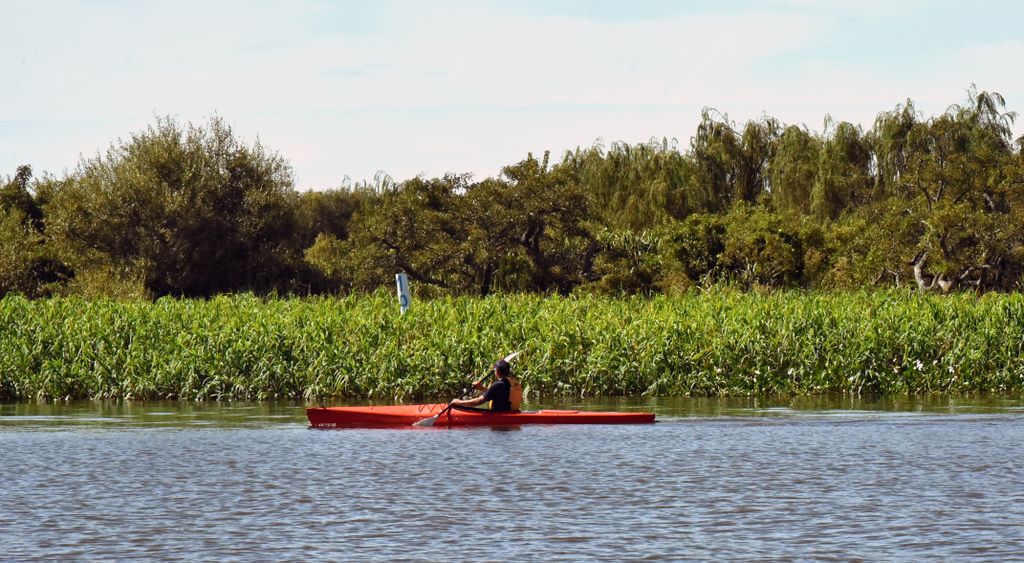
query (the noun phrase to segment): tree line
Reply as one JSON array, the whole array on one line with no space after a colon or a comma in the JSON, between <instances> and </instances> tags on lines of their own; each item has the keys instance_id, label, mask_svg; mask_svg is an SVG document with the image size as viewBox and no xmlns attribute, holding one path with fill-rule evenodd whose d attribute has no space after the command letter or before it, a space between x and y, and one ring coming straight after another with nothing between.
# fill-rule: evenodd
<instances>
[{"instance_id":1,"label":"tree line","mask_svg":"<svg viewBox=\"0 0 1024 563\"><path fill-rule=\"evenodd\" d=\"M303 294L366 292L392 285L395 272L406 271L421 295L511 292L632 294L673 293L713 284L771 288L847 289L903 285L923 291L1016 291L1024 280L1024 145L1011 134L1014 118L1001 95L971 88L965 99L936 116L924 117L910 100L878 115L871 129L827 117L821 133L766 116L738 125L716 110L706 109L686 148L666 139L637 144L601 144L566 152L560 159L533 155L503 168L499 176L476 181L468 173L395 181L386 175L327 191L297 192L288 160L259 143L245 144L219 117L195 126L164 117L98 155L81 159L73 173L35 176L27 164L0 182L0 294L113 296L118 298L205 297L228 292Z\"/></svg>"}]
</instances>

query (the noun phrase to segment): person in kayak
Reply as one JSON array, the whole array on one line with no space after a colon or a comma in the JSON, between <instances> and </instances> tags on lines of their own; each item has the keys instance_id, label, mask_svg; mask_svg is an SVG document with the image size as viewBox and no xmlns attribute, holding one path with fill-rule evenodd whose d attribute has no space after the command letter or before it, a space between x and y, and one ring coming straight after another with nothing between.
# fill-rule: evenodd
<instances>
[{"instance_id":1,"label":"person in kayak","mask_svg":"<svg viewBox=\"0 0 1024 563\"><path fill-rule=\"evenodd\" d=\"M495 381L485 389L481 382L474 382L474 387L484 391L480 396L470 399L454 399L450 404L456 407L474 407L490 401L492 411L518 411L520 407L522 398L522 389L517 379L511 376L509 363L503 360L499 360L493 364Z\"/></svg>"}]
</instances>

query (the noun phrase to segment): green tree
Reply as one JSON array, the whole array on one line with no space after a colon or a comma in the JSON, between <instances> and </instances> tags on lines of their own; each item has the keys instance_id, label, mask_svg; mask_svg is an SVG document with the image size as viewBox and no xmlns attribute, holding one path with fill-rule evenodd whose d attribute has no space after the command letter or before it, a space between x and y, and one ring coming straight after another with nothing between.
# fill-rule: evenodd
<instances>
[{"instance_id":1,"label":"green tree","mask_svg":"<svg viewBox=\"0 0 1024 563\"><path fill-rule=\"evenodd\" d=\"M798 231L785 223L782 217L762 207L739 203L725 217L725 233L722 252L718 260L720 266L731 278L749 287L756 285L767 287L795 287L804 285L804 246Z\"/></svg>"},{"instance_id":2,"label":"green tree","mask_svg":"<svg viewBox=\"0 0 1024 563\"><path fill-rule=\"evenodd\" d=\"M911 264L916 252L917 242L923 234L923 225L902 199L892 197L860 207L830 225L825 234L825 249L827 264L821 286L826 289L853 289L878 285L894 285L899 287L913 279Z\"/></svg>"},{"instance_id":3,"label":"green tree","mask_svg":"<svg viewBox=\"0 0 1024 563\"><path fill-rule=\"evenodd\" d=\"M599 146L567 153L560 166L569 169L578 183L593 199L594 212L602 223L618 228L626 228L637 232L653 228L675 219L680 219L695 211L701 210L701 201L696 196L693 162L678 150L674 141L653 139L645 144L631 145L624 143L614 143L606 152Z\"/></svg>"},{"instance_id":4,"label":"green tree","mask_svg":"<svg viewBox=\"0 0 1024 563\"><path fill-rule=\"evenodd\" d=\"M973 87L965 104L952 106L942 115L914 126L908 136L910 151L907 167L905 193L923 228L911 264L919 290L948 292L962 286L988 287L999 279L998 273L1022 237L1020 223L1012 220L1015 210L1010 207L1015 189L1013 179L1011 126L1016 114L1002 111L1006 103L998 93L978 92Z\"/></svg>"},{"instance_id":5,"label":"green tree","mask_svg":"<svg viewBox=\"0 0 1024 563\"><path fill-rule=\"evenodd\" d=\"M22 217L38 232L43 232L43 212L35 198L31 192L30 185L32 178L32 168L28 165L18 166L15 176L0 186L0 208L6 211L16 211L21 213Z\"/></svg>"},{"instance_id":6,"label":"green tree","mask_svg":"<svg viewBox=\"0 0 1024 563\"><path fill-rule=\"evenodd\" d=\"M570 170L560 166L549 167L549 153L545 152L544 157L539 161L530 154L525 160L504 168L501 175L508 180L506 194L500 194L494 206L510 218L505 227L515 228L517 249L524 254L530 265L530 282L526 289L543 292L556 291L566 295L575 287L589 278L598 246L587 224L591 216L591 201L589 195L575 180Z\"/></svg>"},{"instance_id":7,"label":"green tree","mask_svg":"<svg viewBox=\"0 0 1024 563\"><path fill-rule=\"evenodd\" d=\"M898 104L893 111L878 114L873 127L867 136L875 159L875 178L876 194L885 196L903 195L903 177L907 170L910 154L909 137L914 128L920 121L919 117L912 101L908 99L905 104Z\"/></svg>"},{"instance_id":8,"label":"green tree","mask_svg":"<svg viewBox=\"0 0 1024 563\"><path fill-rule=\"evenodd\" d=\"M725 116L705 107L690 148L695 170L695 180L702 193L702 210L716 212L727 211L733 202L755 202L770 189L768 169L774 153L781 126L776 120L766 117L760 121L748 121L741 132L737 132L736 125Z\"/></svg>"},{"instance_id":9,"label":"green tree","mask_svg":"<svg viewBox=\"0 0 1024 563\"><path fill-rule=\"evenodd\" d=\"M377 198L377 192L370 188L356 186L348 189L338 189L322 191L309 191L300 193L295 197L296 217L296 235L301 246L305 248L313 244L319 235L328 234L340 240L348 239L351 217L359 210L373 204Z\"/></svg>"},{"instance_id":10,"label":"green tree","mask_svg":"<svg viewBox=\"0 0 1024 563\"><path fill-rule=\"evenodd\" d=\"M722 274L719 269L719 259L725 248L726 226L722 216L710 214L693 214L682 221L662 229L660 249L664 262L663 283L686 286L714 281ZM680 273L686 281L681 283L678 277Z\"/></svg>"},{"instance_id":11,"label":"green tree","mask_svg":"<svg viewBox=\"0 0 1024 563\"><path fill-rule=\"evenodd\" d=\"M315 261L322 271L342 272L353 288L366 291L390 283L395 272L404 271L412 280L445 292L487 294L495 289L568 292L586 280L597 248L585 224L590 212L589 200L567 167L549 167L547 154L542 161L529 156L523 161L503 169L503 177L472 184L468 175L450 175L440 179L417 178L403 183L352 215L348 240L321 238L315 251L307 252L307 260ZM337 259L346 261L344 265L328 267L325 263Z\"/></svg>"},{"instance_id":12,"label":"green tree","mask_svg":"<svg viewBox=\"0 0 1024 563\"><path fill-rule=\"evenodd\" d=\"M53 256L50 247L46 245L44 216L36 193L42 185L44 193L54 183L52 179L33 180L31 166L25 165L18 167L16 175L0 185L0 295L10 292L18 293L29 297L42 297L59 290L71 273L67 267Z\"/></svg>"},{"instance_id":13,"label":"green tree","mask_svg":"<svg viewBox=\"0 0 1024 563\"><path fill-rule=\"evenodd\" d=\"M352 218L349 237L340 247L330 239L321 239L323 250L334 247L325 257L333 255L344 259L346 264L334 267L346 277L354 288L368 290L391 284L395 273L404 271L413 281L450 291L463 291L468 285L461 261L461 247L466 237L465 226L456 220L463 193L467 188L468 176L450 175L439 179L414 178L399 185L392 191L381 194L372 205L355 212Z\"/></svg>"},{"instance_id":14,"label":"green tree","mask_svg":"<svg viewBox=\"0 0 1024 563\"><path fill-rule=\"evenodd\" d=\"M867 201L872 180L870 169L872 156L871 150L859 126L844 122L834 125L829 117L826 121L826 135L819 154L819 162L811 197L811 209L819 219L834 219L844 211Z\"/></svg>"},{"instance_id":15,"label":"green tree","mask_svg":"<svg viewBox=\"0 0 1024 563\"><path fill-rule=\"evenodd\" d=\"M582 286L590 291L603 294L652 294L658 291L662 275L662 261L660 253L660 240L657 233L651 231L637 232L629 230L604 230L596 234L596 240L600 247L600 251L596 256L593 272L598 281Z\"/></svg>"},{"instance_id":16,"label":"green tree","mask_svg":"<svg viewBox=\"0 0 1024 563\"><path fill-rule=\"evenodd\" d=\"M18 210L0 210L0 296L9 293L18 293L35 297L39 292L39 280L36 278L33 265L41 258L43 240L41 235L32 228L27 217Z\"/></svg>"},{"instance_id":17,"label":"green tree","mask_svg":"<svg viewBox=\"0 0 1024 563\"><path fill-rule=\"evenodd\" d=\"M221 291L289 289L301 251L293 243L295 225L291 169L282 157L259 144L247 145L237 139L229 126L218 117L201 126L181 126L171 118L158 118L154 125L112 145L106 154L82 160L71 179L54 193L46 208L50 233L62 253L77 270L96 268L139 279L153 295L207 296Z\"/></svg>"},{"instance_id":18,"label":"green tree","mask_svg":"<svg viewBox=\"0 0 1024 563\"><path fill-rule=\"evenodd\" d=\"M771 161L769 174L772 199L776 208L785 213L804 215L810 214L812 190L816 183L821 149L821 142L805 128L790 125L780 134L774 156Z\"/></svg>"},{"instance_id":19,"label":"green tree","mask_svg":"<svg viewBox=\"0 0 1024 563\"><path fill-rule=\"evenodd\" d=\"M711 109L706 108L702 111L700 123L690 145L690 152L694 162L696 181L700 191L702 209L713 212L727 210L733 198L737 177L736 165L740 151L740 142L727 116L722 115Z\"/></svg>"},{"instance_id":20,"label":"green tree","mask_svg":"<svg viewBox=\"0 0 1024 563\"><path fill-rule=\"evenodd\" d=\"M774 158L781 129L780 124L773 118L765 117L760 121L748 121L743 127L739 154L736 160L736 185L733 190L735 201L755 202L764 194L770 191L770 183L769 164Z\"/></svg>"}]
</instances>

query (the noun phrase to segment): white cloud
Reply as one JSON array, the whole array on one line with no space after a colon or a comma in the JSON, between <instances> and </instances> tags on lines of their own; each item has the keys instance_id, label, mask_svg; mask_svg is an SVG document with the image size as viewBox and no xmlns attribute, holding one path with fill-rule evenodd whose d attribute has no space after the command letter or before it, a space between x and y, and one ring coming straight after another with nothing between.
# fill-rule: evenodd
<instances>
[{"instance_id":1,"label":"white cloud","mask_svg":"<svg viewBox=\"0 0 1024 563\"><path fill-rule=\"evenodd\" d=\"M0 68L9 79L0 95L0 175L25 161L56 172L74 165L79 152L91 153L151 121L155 112L197 121L215 112L225 117L249 140L257 136L291 160L302 187L336 185L344 175L366 179L382 168L399 178L452 171L491 175L529 151L562 150L604 139L638 142L653 136L678 137L683 146L693 132L702 106L715 106L740 122L767 114L818 130L825 113L869 126L876 113L910 97L932 113L959 99L970 82L1005 93L1011 109L1024 91L1015 70L1024 56L1022 41L951 41L951 50L928 56L935 64L912 69L857 58L856 53L826 56L820 50L834 33L876 8L890 17L926 16L928 5L917 2L877 4L865 11L862 2L805 3L801 0L777 0L746 9L624 21L548 15L469 2L407 2L343 5L322 2L258 3L245 2L124 4L120 3L5 4L7 20L37 24L15 26L0 41ZM138 124L110 136L113 129Z\"/></svg>"},{"instance_id":2,"label":"white cloud","mask_svg":"<svg viewBox=\"0 0 1024 563\"><path fill-rule=\"evenodd\" d=\"M701 16L619 24L562 17L531 18L467 4L460 10L442 11L427 3L408 4L385 34L304 36L300 31L282 32L282 10L257 17L235 5L214 3L209 11L180 12L159 7L120 17L121 6L92 5L88 26L58 19L48 38L17 37L11 43L42 41L40 49L22 53L17 93L0 110L0 118L82 118L129 112L208 112L214 109L243 113L273 110L343 110L367 107L427 107L460 105L517 106L550 103L601 103L634 104L677 102L691 99L691 79L724 84L753 61L779 52L802 48L818 26L806 17L763 14ZM290 25L300 27L304 22L292 15ZM756 41L766 28L773 34Z\"/></svg>"}]
</instances>

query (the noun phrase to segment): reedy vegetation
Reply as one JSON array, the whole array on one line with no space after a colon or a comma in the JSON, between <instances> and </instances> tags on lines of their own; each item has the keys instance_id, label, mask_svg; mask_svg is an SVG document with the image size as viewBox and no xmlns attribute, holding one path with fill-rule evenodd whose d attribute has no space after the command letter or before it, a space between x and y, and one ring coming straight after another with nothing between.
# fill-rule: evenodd
<instances>
[{"instance_id":1,"label":"reedy vegetation","mask_svg":"<svg viewBox=\"0 0 1024 563\"><path fill-rule=\"evenodd\" d=\"M716 290L682 296L643 298L509 296L440 298L417 302L405 316L399 315L390 293L339 298L263 299L249 295L222 296L207 300L158 299L155 303L61 298L33 301L11 296L0 301L0 395L1 399L102 398L244 399L349 397L387 401L444 400L458 394L476 372L512 349L523 350L514 367L531 396L649 395L898 394L1020 391L1024 386L1024 295L917 296L904 291L837 293L778 292L766 294Z\"/></svg>"}]
</instances>

